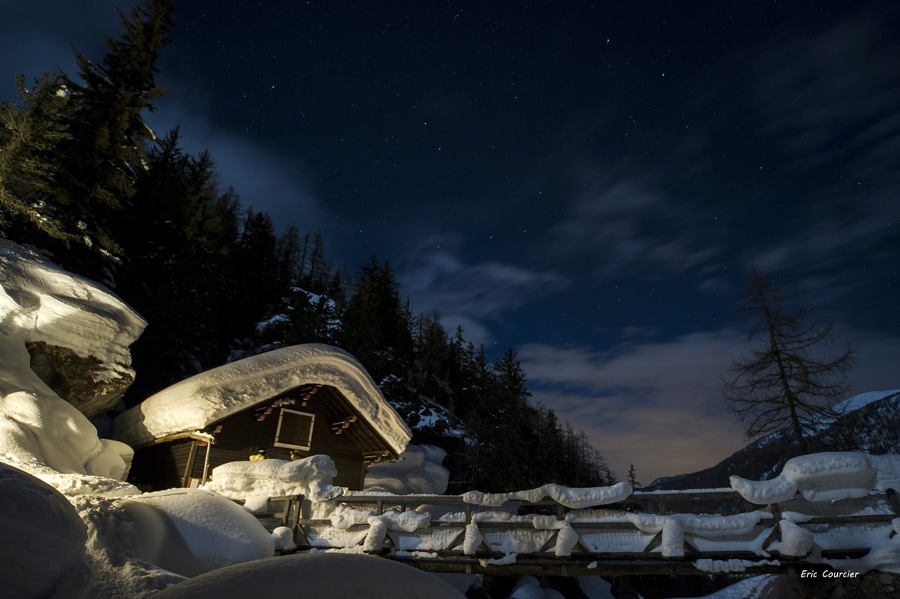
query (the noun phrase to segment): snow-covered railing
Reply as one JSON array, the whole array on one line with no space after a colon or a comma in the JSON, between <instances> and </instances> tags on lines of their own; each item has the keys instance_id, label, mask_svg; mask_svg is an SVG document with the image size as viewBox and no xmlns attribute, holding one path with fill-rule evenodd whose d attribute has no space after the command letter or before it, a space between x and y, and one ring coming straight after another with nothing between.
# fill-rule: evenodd
<instances>
[{"instance_id":1,"label":"snow-covered railing","mask_svg":"<svg viewBox=\"0 0 900 599\"><path fill-rule=\"evenodd\" d=\"M433 495L399 495L369 492L319 493L320 485L309 486L310 502L298 495L282 499L282 507L275 511L273 522L293 529L296 544L309 551L370 553L410 562L422 568L443 571L482 571L519 573L596 574L613 575L662 573L767 572L798 568L875 569L900 569L900 507L894 490L900 487L900 456L881 456L844 452L801 456L788 461L781 475L768 481L750 481L733 476L731 489L723 489L634 493L628 482L606 487L575 489L552 484L514 493L469 492L459 496ZM247 507L260 505L259 501L249 501Z\"/></svg>"},{"instance_id":2,"label":"snow-covered railing","mask_svg":"<svg viewBox=\"0 0 900 599\"><path fill-rule=\"evenodd\" d=\"M564 575L691 574L743 571L762 573L839 564L841 560L861 558L882 538L888 539L896 517L885 494L876 492L862 498L816 506L799 496L794 500L728 515L654 513L648 506L720 503L730 509L744 500L737 492L719 489L681 492L634 493L625 499L598 509L573 509L548 496L532 502L514 497L495 507L472 502L473 496L363 494L358 492L316 504L302 503L299 497L290 498L281 518L282 523L295 529L297 544L309 550L374 553L433 571L479 571L527 573L555 573ZM814 564L804 561L815 546L823 559Z\"/></svg>"}]
</instances>

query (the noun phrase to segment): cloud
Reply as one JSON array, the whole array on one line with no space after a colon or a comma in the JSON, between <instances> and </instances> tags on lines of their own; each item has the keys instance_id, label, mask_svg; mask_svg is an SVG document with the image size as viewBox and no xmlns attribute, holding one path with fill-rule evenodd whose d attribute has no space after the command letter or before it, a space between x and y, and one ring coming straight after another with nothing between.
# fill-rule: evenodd
<instances>
[{"instance_id":1,"label":"cloud","mask_svg":"<svg viewBox=\"0 0 900 599\"><path fill-rule=\"evenodd\" d=\"M491 324L503 319L506 314L542 297L543 292L552 293L567 287L570 281L559 273L548 270L537 270L498 261L466 262L461 256L461 245L454 236L446 235L428 239L422 244L423 250L414 252L398 266L398 277L401 293L409 295L414 306L425 306L440 313L445 327L453 331L458 324L466 331L466 338L477 344L491 342Z\"/></svg>"},{"instance_id":2,"label":"cloud","mask_svg":"<svg viewBox=\"0 0 900 599\"><path fill-rule=\"evenodd\" d=\"M900 93L900 79L896 67L900 46L892 19L887 18L882 9L861 6L840 20L799 35L797 27L787 27L762 48L755 61L753 89L755 105L764 124L763 134L775 138L804 168L846 166L865 177L893 172L900 133L900 120L897 116L895 99Z\"/></svg>"},{"instance_id":3,"label":"cloud","mask_svg":"<svg viewBox=\"0 0 900 599\"><path fill-rule=\"evenodd\" d=\"M549 230L553 251L559 259L592 260L596 275L606 278L626 273L652 273L677 274L708 264L722 249L707 239L705 228L699 225L694 210L655 189L650 177L641 178L619 173L615 169L582 165L577 174L580 191L572 197L566 210L558 221Z\"/></svg>"}]
</instances>

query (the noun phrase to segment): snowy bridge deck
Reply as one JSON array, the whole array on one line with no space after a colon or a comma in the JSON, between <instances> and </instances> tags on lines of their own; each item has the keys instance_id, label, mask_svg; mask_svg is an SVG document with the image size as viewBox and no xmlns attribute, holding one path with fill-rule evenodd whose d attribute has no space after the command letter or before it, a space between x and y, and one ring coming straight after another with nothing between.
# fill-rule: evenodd
<instances>
[{"instance_id":1,"label":"snowy bridge deck","mask_svg":"<svg viewBox=\"0 0 900 599\"><path fill-rule=\"evenodd\" d=\"M270 524L291 526L300 549L373 553L429 571L529 575L585 576L682 575L733 572L764 573L849 568L874 547L893 536L892 521L898 514L896 495L874 492L863 498L828 502L806 502L799 495L787 502L755 507L730 489L668 493L635 493L626 499L601 509L571 510L549 498L533 503L515 499L494 507L466 503L462 496L352 494L313 506L301 496L274 498L270 505L281 506Z\"/></svg>"}]
</instances>

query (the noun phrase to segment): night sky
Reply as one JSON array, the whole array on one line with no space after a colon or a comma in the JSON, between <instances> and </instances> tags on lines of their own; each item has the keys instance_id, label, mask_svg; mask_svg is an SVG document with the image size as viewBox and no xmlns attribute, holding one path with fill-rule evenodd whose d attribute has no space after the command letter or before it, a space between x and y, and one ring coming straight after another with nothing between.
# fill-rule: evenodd
<instances>
[{"instance_id":1,"label":"night sky","mask_svg":"<svg viewBox=\"0 0 900 599\"><path fill-rule=\"evenodd\" d=\"M188 151L210 150L227 185L233 185L245 205L270 212L280 232L292 222L302 231L323 232L328 258L355 271L372 253L394 265L399 284L417 312L439 310L449 331L462 324L466 337L495 355L510 344L518 351L534 398L587 432L621 478L633 462L640 482L710 466L744 445L742 430L725 407L719 389L721 375L747 347L747 330L734 307L755 262L814 320L835 321L839 346L853 342L860 358L852 376L856 392L900 388L900 34L900 6L892 2L448 2L190 1L178 7L177 25L158 65L167 91L147 120L160 135L179 124ZM100 61L103 34L120 35L115 6L129 10L133 2L28 0L5 7L0 29L0 99L14 100L14 74L32 78L58 65L74 75L69 45Z\"/></svg>"}]
</instances>

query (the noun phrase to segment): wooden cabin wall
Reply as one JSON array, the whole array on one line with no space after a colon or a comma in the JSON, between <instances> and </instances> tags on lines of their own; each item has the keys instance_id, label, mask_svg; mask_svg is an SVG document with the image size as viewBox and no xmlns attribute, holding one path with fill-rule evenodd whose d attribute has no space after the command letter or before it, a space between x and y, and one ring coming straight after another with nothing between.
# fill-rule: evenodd
<instances>
[{"instance_id":1,"label":"wooden cabin wall","mask_svg":"<svg viewBox=\"0 0 900 599\"><path fill-rule=\"evenodd\" d=\"M181 439L173 442L149 446L136 450L128 477L128 481L144 491L165 489L182 487L182 479L194 439Z\"/></svg>"}]
</instances>

